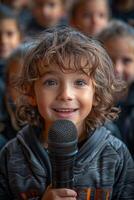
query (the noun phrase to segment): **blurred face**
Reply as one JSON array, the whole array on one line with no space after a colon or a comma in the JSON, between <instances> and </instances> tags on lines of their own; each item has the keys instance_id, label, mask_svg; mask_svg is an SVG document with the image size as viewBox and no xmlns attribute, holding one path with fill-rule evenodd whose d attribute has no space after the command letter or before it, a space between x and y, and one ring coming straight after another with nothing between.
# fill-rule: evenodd
<instances>
[{"instance_id":1,"label":"blurred face","mask_svg":"<svg viewBox=\"0 0 134 200\"><path fill-rule=\"evenodd\" d=\"M15 48L20 44L21 40L21 38L20 33L18 29L15 21L11 19L12 20L8 19L2 19L4 20L0 20L0 59L3 58L4 58L4 59L8 57Z\"/></svg>"},{"instance_id":2,"label":"blurred face","mask_svg":"<svg viewBox=\"0 0 134 200\"><path fill-rule=\"evenodd\" d=\"M71 120L76 126L78 130L79 137L81 136L83 129L85 119L91 111L93 102L94 92L93 85L91 80L88 76L81 72L69 73L71 72L65 73L61 72L57 66L51 65L46 73L38 80L35 83L34 90L35 88L35 95L36 103L38 107L38 109L42 117L44 118L46 127L44 127L48 130L50 126L55 120L60 119L64 119Z\"/></svg>"},{"instance_id":3,"label":"blurred face","mask_svg":"<svg viewBox=\"0 0 134 200\"><path fill-rule=\"evenodd\" d=\"M61 0L34 0L33 14L35 17L38 23L42 26L48 26L46 27L52 26L57 24L61 18L63 14L63 6Z\"/></svg>"},{"instance_id":4,"label":"blurred face","mask_svg":"<svg viewBox=\"0 0 134 200\"><path fill-rule=\"evenodd\" d=\"M97 1L95 0L91 0L89 1L85 1L85 3L78 8L76 14L75 18L73 19L72 20L72 25L82 32L88 35L95 35L101 31L107 25L108 21L108 9L106 4L105 1L100 1L102 0Z\"/></svg>"},{"instance_id":5,"label":"blurred face","mask_svg":"<svg viewBox=\"0 0 134 200\"><path fill-rule=\"evenodd\" d=\"M104 44L107 50L115 65L115 70L117 75L123 78L129 85L133 80L134 82L134 41L131 39L133 38L125 37L118 38L120 37L116 38L114 38L105 42L105 44Z\"/></svg>"}]
</instances>

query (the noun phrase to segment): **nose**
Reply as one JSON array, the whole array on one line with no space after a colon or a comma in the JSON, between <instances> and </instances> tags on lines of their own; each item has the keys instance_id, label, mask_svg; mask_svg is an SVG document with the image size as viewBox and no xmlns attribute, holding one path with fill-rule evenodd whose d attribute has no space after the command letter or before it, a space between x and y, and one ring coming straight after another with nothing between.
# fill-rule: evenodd
<instances>
[{"instance_id":1,"label":"nose","mask_svg":"<svg viewBox=\"0 0 134 200\"><path fill-rule=\"evenodd\" d=\"M123 75L124 67L122 63L120 62L122 61L116 61L115 64L115 68L116 74L122 77Z\"/></svg>"},{"instance_id":2,"label":"nose","mask_svg":"<svg viewBox=\"0 0 134 200\"><path fill-rule=\"evenodd\" d=\"M52 12L50 8L50 7L45 5L42 9L42 12L45 17L47 17L52 14L50 13Z\"/></svg>"},{"instance_id":3,"label":"nose","mask_svg":"<svg viewBox=\"0 0 134 200\"><path fill-rule=\"evenodd\" d=\"M94 25L98 24L98 16L96 14L92 14L90 17L92 25Z\"/></svg>"},{"instance_id":4,"label":"nose","mask_svg":"<svg viewBox=\"0 0 134 200\"><path fill-rule=\"evenodd\" d=\"M65 101L69 101L73 100L74 92L73 93L73 88L69 85L62 85L59 89L59 91L57 96L58 100Z\"/></svg>"}]
</instances>

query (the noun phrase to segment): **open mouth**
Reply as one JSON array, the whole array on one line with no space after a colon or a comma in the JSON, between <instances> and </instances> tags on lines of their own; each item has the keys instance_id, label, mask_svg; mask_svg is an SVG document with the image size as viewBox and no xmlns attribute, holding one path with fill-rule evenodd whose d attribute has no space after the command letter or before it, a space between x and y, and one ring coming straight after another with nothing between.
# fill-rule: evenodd
<instances>
[{"instance_id":1,"label":"open mouth","mask_svg":"<svg viewBox=\"0 0 134 200\"><path fill-rule=\"evenodd\" d=\"M67 113L74 112L78 110L76 107L75 109L69 108L57 108L59 109L55 108L57 109L52 109L56 112L63 113Z\"/></svg>"},{"instance_id":2,"label":"open mouth","mask_svg":"<svg viewBox=\"0 0 134 200\"><path fill-rule=\"evenodd\" d=\"M54 108L53 111L54 111L54 115L58 118L63 119L71 119L75 117L76 117L78 109L79 108Z\"/></svg>"}]
</instances>

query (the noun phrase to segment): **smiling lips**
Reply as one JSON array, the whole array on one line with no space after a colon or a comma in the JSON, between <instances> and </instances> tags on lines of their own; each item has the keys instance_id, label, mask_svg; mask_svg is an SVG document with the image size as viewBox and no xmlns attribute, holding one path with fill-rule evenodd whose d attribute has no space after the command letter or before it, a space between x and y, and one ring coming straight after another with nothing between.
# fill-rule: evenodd
<instances>
[{"instance_id":1,"label":"smiling lips","mask_svg":"<svg viewBox=\"0 0 134 200\"><path fill-rule=\"evenodd\" d=\"M57 108L53 110L60 113L64 112L62 113L67 113L74 112L78 110L76 107L76 109L68 108L59 108L57 109Z\"/></svg>"},{"instance_id":2,"label":"smiling lips","mask_svg":"<svg viewBox=\"0 0 134 200\"><path fill-rule=\"evenodd\" d=\"M58 117L63 118L71 117L78 109L76 108L77 109L69 108L55 108L57 109L53 109Z\"/></svg>"}]
</instances>

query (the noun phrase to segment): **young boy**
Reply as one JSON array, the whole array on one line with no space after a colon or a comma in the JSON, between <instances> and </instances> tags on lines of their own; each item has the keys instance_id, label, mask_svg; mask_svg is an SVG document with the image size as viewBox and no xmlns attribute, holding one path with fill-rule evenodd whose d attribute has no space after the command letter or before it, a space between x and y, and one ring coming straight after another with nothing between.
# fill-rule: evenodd
<instances>
[{"instance_id":1,"label":"young boy","mask_svg":"<svg viewBox=\"0 0 134 200\"><path fill-rule=\"evenodd\" d=\"M115 65L115 71L117 75L118 75L125 80L128 84L129 86L134 80L134 46L133 42L134 38L134 28L129 25L126 23L120 20L112 20L109 24L103 31L98 34L98 38L103 44L110 56Z\"/></svg>"},{"instance_id":2,"label":"young boy","mask_svg":"<svg viewBox=\"0 0 134 200\"><path fill-rule=\"evenodd\" d=\"M26 32L28 36L32 37L37 35L38 37L38 33L39 33L45 29L49 27L55 26L61 23L61 21L65 13L64 8L64 0L30 0L30 7L32 15L33 16L29 22L26 29Z\"/></svg>"},{"instance_id":3,"label":"young boy","mask_svg":"<svg viewBox=\"0 0 134 200\"><path fill-rule=\"evenodd\" d=\"M29 0L1 0L1 2L4 6L5 5L14 11L19 19L19 20L21 24L25 29L25 27L30 19L31 17L31 13L29 7Z\"/></svg>"},{"instance_id":4,"label":"young boy","mask_svg":"<svg viewBox=\"0 0 134 200\"><path fill-rule=\"evenodd\" d=\"M100 45L98 42L70 28L64 28L56 27L45 32L35 46L28 52L19 80L15 83L20 91L23 98L18 105L18 113L20 119L30 124L22 129L15 139L8 143L2 150L0 156L0 199L19 199L66 200L73 200L98 199L109 200L134 199L134 163L125 145L119 140L110 134L110 132L102 125L107 121L113 119L117 116L117 111L113 106L114 99L118 92L122 90L122 83L116 79L111 61L105 50ZM78 145L79 151L75 162L74 173L74 189L62 188L51 188L51 167L49 157L47 151L47 144L48 132L51 124L59 119L64 119L72 121L76 126L79 140Z\"/></svg>"},{"instance_id":5,"label":"young boy","mask_svg":"<svg viewBox=\"0 0 134 200\"><path fill-rule=\"evenodd\" d=\"M109 14L110 16L109 9L109 5L107 0L77 0L79 1L74 1L74 3L72 6L70 13L70 23L73 27L86 34L86 35L90 35L93 36L100 32L101 30L107 26L109 19Z\"/></svg>"}]
</instances>

